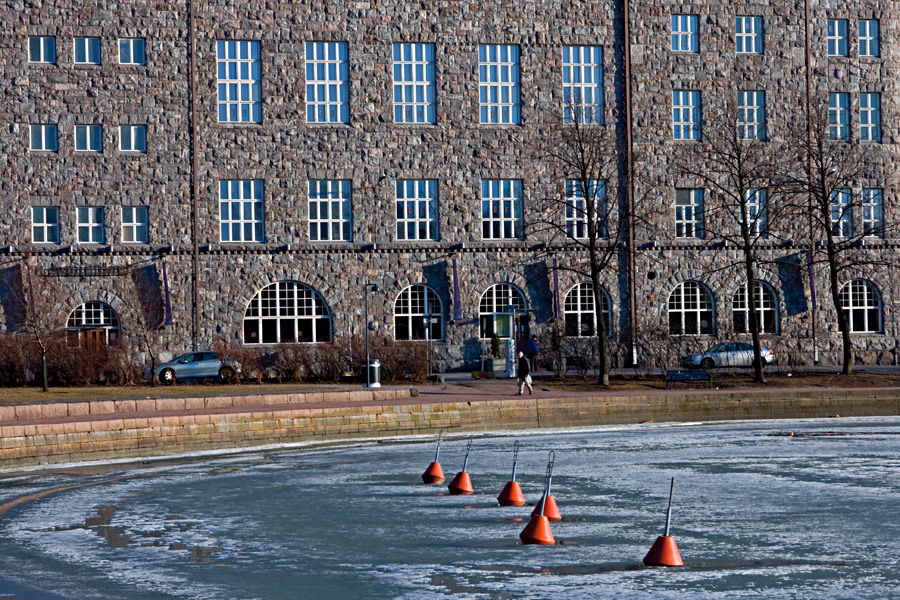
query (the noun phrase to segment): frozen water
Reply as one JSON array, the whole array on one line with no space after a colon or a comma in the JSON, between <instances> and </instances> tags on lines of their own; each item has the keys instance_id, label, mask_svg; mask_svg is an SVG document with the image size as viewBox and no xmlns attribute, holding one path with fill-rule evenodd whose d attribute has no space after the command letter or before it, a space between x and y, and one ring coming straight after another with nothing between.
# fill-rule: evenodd
<instances>
[{"instance_id":1,"label":"frozen water","mask_svg":"<svg viewBox=\"0 0 900 600\"><path fill-rule=\"evenodd\" d=\"M900 527L896 517L900 501L900 418L647 425L590 429L497 433L474 439L468 467L477 494L464 497L448 495L446 486L422 486L420 476L434 455L434 442L395 440L351 446L256 453L97 475L35 474L0 480L0 503L44 490L74 486L13 507L0 517L0 592L26 600L54 598L119 599L448 598L670 598L897 598ZM518 537L533 507L499 508L494 499L510 476L513 440L521 440L517 477L530 505L540 497L549 449L556 453L552 491L565 520L551 525L559 544L552 547L521 546ZM672 530L686 564L682 569L641 568L641 559L663 529L669 482L676 477ZM444 442L440 457L448 482L463 465L465 437Z\"/></svg>"}]
</instances>

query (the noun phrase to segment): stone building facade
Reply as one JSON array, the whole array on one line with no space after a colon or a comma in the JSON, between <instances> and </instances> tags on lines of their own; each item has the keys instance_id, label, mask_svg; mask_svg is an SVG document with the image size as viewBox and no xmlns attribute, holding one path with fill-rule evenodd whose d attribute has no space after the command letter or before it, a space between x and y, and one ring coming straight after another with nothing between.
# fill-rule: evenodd
<instances>
[{"instance_id":1,"label":"stone building facade","mask_svg":"<svg viewBox=\"0 0 900 600\"><path fill-rule=\"evenodd\" d=\"M527 207L560 191L554 168L534 151L559 123L571 88L590 96L598 125L615 133L624 165L630 135L635 177L605 182L613 209L623 213L633 197L645 211L601 282L609 300L614 364L652 363L714 340L749 337L735 329L736 302L743 284L739 252L714 235L714 215L702 215L710 190L677 173L676 158L715 124L726 101L744 91L742 106L760 107L768 143L788 147L788 131L804 120L809 80L813 102L831 102L833 118L864 151L865 163L848 194L868 200L866 218L883 220L882 232L859 244L857 265L843 274L851 313L864 315L853 331L856 354L867 363L895 363L898 332L897 234L893 229L900 94L890 73L900 65L900 8L890 0L753 0L676 2L672 0L525 0L521 2L411 2L403 0L256 1L6 0L0 6L0 69L4 90L0 144L0 270L12 274L28 263L53 281L46 304L61 326L87 330L110 327L110 313L126 335L135 317L127 273L135 267L152 269L172 313L163 344L169 354L210 346L219 339L236 345L297 339L319 342L364 331L365 298L375 331L399 339L424 338L423 314L436 315L430 331L440 369L472 368L491 329L508 336L507 307L513 303L519 333L545 334L565 321L586 278L568 268L584 258L529 233ZM840 335L827 296L828 270L806 259L816 242L800 222L771 223L778 232L763 250L760 277L771 294L774 325L763 341L800 363L839 361ZM9 302L1 302L3 328L16 328ZM860 207L851 226L865 227Z\"/></svg>"}]
</instances>

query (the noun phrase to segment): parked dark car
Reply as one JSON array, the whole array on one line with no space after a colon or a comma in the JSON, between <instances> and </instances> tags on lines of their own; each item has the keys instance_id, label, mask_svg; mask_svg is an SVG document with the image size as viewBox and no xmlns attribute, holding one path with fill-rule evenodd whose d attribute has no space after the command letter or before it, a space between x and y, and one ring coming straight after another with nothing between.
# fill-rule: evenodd
<instances>
[{"instance_id":1,"label":"parked dark car","mask_svg":"<svg viewBox=\"0 0 900 600\"><path fill-rule=\"evenodd\" d=\"M224 383L232 382L239 367L234 364L226 364L220 355L214 352L203 351L184 354L170 361L161 364L156 367L157 379L162 383L168 385L174 384L176 380L191 379L206 379L215 378ZM144 370L143 381L150 381L150 368Z\"/></svg>"},{"instance_id":2,"label":"parked dark car","mask_svg":"<svg viewBox=\"0 0 900 600\"><path fill-rule=\"evenodd\" d=\"M714 345L703 353L693 354L682 359L682 366L689 368L698 368L710 369L716 367L751 367L753 363L753 344L748 342L725 342ZM761 346L761 356L765 365L772 365L775 361L775 354L773 350Z\"/></svg>"}]
</instances>

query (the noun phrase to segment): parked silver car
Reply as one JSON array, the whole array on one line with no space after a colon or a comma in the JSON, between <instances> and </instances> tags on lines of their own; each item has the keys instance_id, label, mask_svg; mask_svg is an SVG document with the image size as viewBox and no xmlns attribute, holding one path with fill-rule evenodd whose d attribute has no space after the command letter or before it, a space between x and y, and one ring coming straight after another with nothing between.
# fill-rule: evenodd
<instances>
[{"instance_id":1,"label":"parked silver car","mask_svg":"<svg viewBox=\"0 0 900 600\"><path fill-rule=\"evenodd\" d=\"M225 364L219 354L212 352L194 352L180 356L157 366L156 371L158 379L161 383L168 385L174 384L177 379L198 379L217 378L220 382L225 383L233 381L237 369L235 365ZM144 369L143 381L150 381L151 369Z\"/></svg>"},{"instance_id":2,"label":"parked silver car","mask_svg":"<svg viewBox=\"0 0 900 600\"><path fill-rule=\"evenodd\" d=\"M682 366L689 368L698 367L705 369L710 369L716 367L751 367L753 363L753 344L748 342L725 342L714 345L704 352L682 358ZM773 350L761 346L761 356L765 365L772 365L775 361L775 354Z\"/></svg>"}]
</instances>

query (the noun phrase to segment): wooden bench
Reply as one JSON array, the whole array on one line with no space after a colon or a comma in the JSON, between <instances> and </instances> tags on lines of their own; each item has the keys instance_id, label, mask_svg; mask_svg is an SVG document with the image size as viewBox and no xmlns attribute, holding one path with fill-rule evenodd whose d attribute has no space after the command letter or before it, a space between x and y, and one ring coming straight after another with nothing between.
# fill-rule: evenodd
<instances>
[{"instance_id":1,"label":"wooden bench","mask_svg":"<svg viewBox=\"0 0 900 600\"><path fill-rule=\"evenodd\" d=\"M709 376L706 370L700 369L702 370L667 370L665 373L665 380L667 389L672 388L676 382L689 382L710 381L709 385L712 386Z\"/></svg>"}]
</instances>

